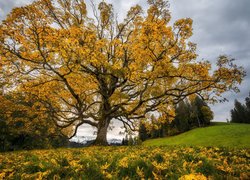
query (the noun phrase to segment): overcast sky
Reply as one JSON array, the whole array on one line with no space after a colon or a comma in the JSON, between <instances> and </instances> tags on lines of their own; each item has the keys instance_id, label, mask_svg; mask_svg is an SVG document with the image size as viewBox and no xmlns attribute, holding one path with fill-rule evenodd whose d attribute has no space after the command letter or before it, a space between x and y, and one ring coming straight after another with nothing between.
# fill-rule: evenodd
<instances>
[{"instance_id":1,"label":"overcast sky","mask_svg":"<svg viewBox=\"0 0 250 180\"><path fill-rule=\"evenodd\" d=\"M236 59L236 64L243 66L247 73L247 75L242 83L239 87L241 92L237 94L230 92L223 95L230 101L221 104L211 105L210 106L214 112L214 121L226 121L226 119L230 119L230 111L233 107L234 99L237 99L243 102L244 98L248 96L250 89L250 9L250 0L170 0L170 9L172 17L172 22L177 19L188 17L192 18L194 22L193 26L194 34L191 40L197 44L197 51L199 55L199 59L203 59L215 62L217 57L222 54L225 54ZM145 8L147 6L146 0L107 0L107 2L112 3L120 19L124 16L129 8L134 5L138 4ZM33 0L0 0L0 20L3 20L13 7L24 5L32 1ZM85 135L87 131L81 127L78 134ZM114 137L115 134L118 134L118 131L112 131L108 137ZM89 127L88 129L93 129Z\"/></svg>"}]
</instances>

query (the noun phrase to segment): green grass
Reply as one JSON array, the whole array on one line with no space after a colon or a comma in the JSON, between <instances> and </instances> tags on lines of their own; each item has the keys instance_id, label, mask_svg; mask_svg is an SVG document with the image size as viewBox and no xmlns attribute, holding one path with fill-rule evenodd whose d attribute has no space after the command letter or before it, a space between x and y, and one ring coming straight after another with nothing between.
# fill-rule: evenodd
<instances>
[{"instance_id":1,"label":"green grass","mask_svg":"<svg viewBox=\"0 0 250 180\"><path fill-rule=\"evenodd\" d=\"M142 145L151 146L161 146L169 145L192 146L207 146L205 147L213 146L218 147L241 148L250 148L250 124L222 123L213 123L212 126L201 128L197 128L181 134L174 136L170 137L153 139L145 141Z\"/></svg>"}]
</instances>

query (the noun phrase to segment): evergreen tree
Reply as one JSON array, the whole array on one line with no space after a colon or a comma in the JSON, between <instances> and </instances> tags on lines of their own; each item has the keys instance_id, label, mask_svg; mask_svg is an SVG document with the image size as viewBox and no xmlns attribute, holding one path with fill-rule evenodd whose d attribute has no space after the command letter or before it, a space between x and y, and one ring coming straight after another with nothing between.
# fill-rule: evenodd
<instances>
[{"instance_id":1,"label":"evergreen tree","mask_svg":"<svg viewBox=\"0 0 250 180\"><path fill-rule=\"evenodd\" d=\"M8 149L9 145L9 129L6 123L6 119L0 115L0 151L6 151Z\"/></svg>"},{"instance_id":2,"label":"evergreen tree","mask_svg":"<svg viewBox=\"0 0 250 180\"><path fill-rule=\"evenodd\" d=\"M240 103L238 100L235 100L234 107L231 111L231 122L236 123L250 123L250 94L245 100L245 104Z\"/></svg>"},{"instance_id":3,"label":"evergreen tree","mask_svg":"<svg viewBox=\"0 0 250 180\"><path fill-rule=\"evenodd\" d=\"M191 101L192 117L193 119L192 126L200 127L201 126L209 125L211 120L213 119L213 113L210 108L205 101L198 96L197 95L193 101Z\"/></svg>"},{"instance_id":4,"label":"evergreen tree","mask_svg":"<svg viewBox=\"0 0 250 180\"><path fill-rule=\"evenodd\" d=\"M195 127L199 127L209 125L211 120L213 119L213 113L210 108L204 100L197 96L192 100L185 99L181 101L176 105L175 110L176 115L173 121L167 123L161 124L156 121L151 121L156 124L154 125L158 128L152 128L151 132L147 132L145 125L141 124L139 130L139 138L143 141L149 138L154 138L167 136L171 135L175 135L189 130Z\"/></svg>"},{"instance_id":5,"label":"evergreen tree","mask_svg":"<svg viewBox=\"0 0 250 180\"><path fill-rule=\"evenodd\" d=\"M246 97L245 102L247 110L247 114L246 112L247 116L247 117L245 121L246 123L250 123L250 92L248 97Z\"/></svg>"},{"instance_id":6,"label":"evergreen tree","mask_svg":"<svg viewBox=\"0 0 250 180\"><path fill-rule=\"evenodd\" d=\"M127 133L124 139L123 137L123 145L127 146L128 144L128 136Z\"/></svg>"},{"instance_id":7,"label":"evergreen tree","mask_svg":"<svg viewBox=\"0 0 250 180\"><path fill-rule=\"evenodd\" d=\"M184 132L190 129L190 109L189 102L187 101L182 101L177 105L176 110L176 116L173 122L171 123L174 123L177 128L180 132Z\"/></svg>"},{"instance_id":8,"label":"evergreen tree","mask_svg":"<svg viewBox=\"0 0 250 180\"><path fill-rule=\"evenodd\" d=\"M250 94L249 92L249 96L245 98L245 103L248 110L249 112L250 108Z\"/></svg>"},{"instance_id":9,"label":"evergreen tree","mask_svg":"<svg viewBox=\"0 0 250 180\"><path fill-rule=\"evenodd\" d=\"M139 130L139 139L142 141L144 141L149 138L149 135L145 126L143 123L140 123Z\"/></svg>"},{"instance_id":10,"label":"evergreen tree","mask_svg":"<svg viewBox=\"0 0 250 180\"><path fill-rule=\"evenodd\" d=\"M134 140L131 134L130 133L128 140L128 144L129 146L133 146L134 144Z\"/></svg>"},{"instance_id":11,"label":"evergreen tree","mask_svg":"<svg viewBox=\"0 0 250 180\"><path fill-rule=\"evenodd\" d=\"M209 107L210 106L202 106L200 110L201 110L202 118L203 125L209 125L211 120L213 119L213 113Z\"/></svg>"}]
</instances>

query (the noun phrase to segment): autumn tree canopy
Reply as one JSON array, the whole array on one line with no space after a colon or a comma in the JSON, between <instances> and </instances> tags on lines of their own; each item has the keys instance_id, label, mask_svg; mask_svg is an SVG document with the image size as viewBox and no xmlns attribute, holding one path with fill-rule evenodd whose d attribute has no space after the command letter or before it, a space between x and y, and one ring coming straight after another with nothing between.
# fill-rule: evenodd
<instances>
[{"instance_id":1,"label":"autumn tree canopy","mask_svg":"<svg viewBox=\"0 0 250 180\"><path fill-rule=\"evenodd\" d=\"M102 1L98 6L92 5L93 17L88 16L85 0L38 0L27 6L14 9L0 25L0 54L2 70L2 74L12 85L12 89L21 92L28 92L40 99L46 106L57 125L63 127L74 125L76 130L81 124L88 124L97 128L96 144L107 144L106 133L111 120L121 121L128 128L135 129L138 121L149 122L152 113L158 113L158 121L164 121L175 115L173 106L190 95L197 94L210 101L218 100L223 92L230 90L238 91L236 85L240 83L244 75L243 69L233 64L232 60L226 56L219 56L217 63L217 67L212 73L211 64L207 61L197 61L196 45L188 40L192 35L192 19L188 18L177 20L173 26L169 25L170 15L168 9L169 3L164 0L148 0L148 9L144 12L139 5L131 7L123 21L119 23L114 13L113 5Z\"/></svg>"},{"instance_id":2,"label":"autumn tree canopy","mask_svg":"<svg viewBox=\"0 0 250 180\"><path fill-rule=\"evenodd\" d=\"M22 94L10 93L2 95L0 89L0 152L3 151L17 150L26 149L59 147L67 145L68 141L67 132L72 133L69 131L65 131L69 128L65 129L58 128L48 114L49 113L38 111L44 108L37 98L33 96L24 96L22 92Z\"/></svg>"}]
</instances>

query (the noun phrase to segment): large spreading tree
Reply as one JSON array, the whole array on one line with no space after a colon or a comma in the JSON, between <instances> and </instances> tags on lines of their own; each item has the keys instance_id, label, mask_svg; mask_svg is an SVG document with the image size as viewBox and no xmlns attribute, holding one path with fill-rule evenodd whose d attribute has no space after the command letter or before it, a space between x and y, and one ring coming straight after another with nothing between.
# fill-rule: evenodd
<instances>
[{"instance_id":1,"label":"large spreading tree","mask_svg":"<svg viewBox=\"0 0 250 180\"><path fill-rule=\"evenodd\" d=\"M243 69L233 64L231 59L226 56L219 56L216 67L212 73L211 64L207 61L197 61L196 45L188 40L192 34L192 20L188 18L177 20L173 26L169 25L170 15L168 10L169 2L162 0L148 0L148 8L145 13L139 5L131 7L123 21L119 22L114 14L113 6L103 1L96 7L92 2L91 17L87 13L87 9L84 0L38 0L27 6L14 9L0 25L0 52L2 75L13 85L9 89L34 95L42 102L58 126L63 127L74 125L76 133L78 127L83 124L88 124L98 129L95 144L107 145L106 135L111 120L121 121L128 128L135 130L139 121L148 122L154 113L159 121L164 121L170 117L174 117L174 105L190 95L197 94L205 99L213 101L220 99L220 94L231 89L237 91L236 85L240 83L244 75Z\"/></svg>"}]
</instances>

